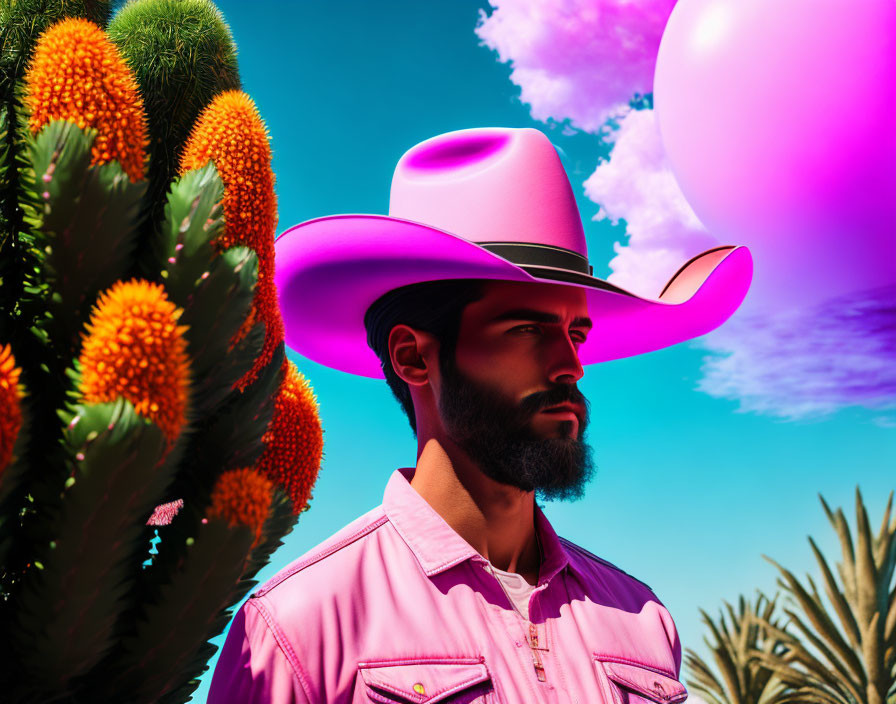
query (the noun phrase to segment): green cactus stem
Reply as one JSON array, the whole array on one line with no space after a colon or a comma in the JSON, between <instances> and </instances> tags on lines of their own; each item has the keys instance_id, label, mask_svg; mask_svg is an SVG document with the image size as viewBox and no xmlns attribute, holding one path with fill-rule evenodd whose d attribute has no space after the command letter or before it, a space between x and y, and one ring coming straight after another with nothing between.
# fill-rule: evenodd
<instances>
[{"instance_id":1,"label":"green cactus stem","mask_svg":"<svg viewBox=\"0 0 896 704\"><path fill-rule=\"evenodd\" d=\"M82 17L104 27L110 16L110 2L101 0L4 0L0 4L0 122L5 123L6 129L0 129L0 225L0 278L0 313L10 320L23 287L22 270L28 265L19 238L26 212L19 203L20 193L19 169L23 164L26 131L19 128L24 116L19 86L38 38L43 31L61 19L69 17Z\"/></svg>"},{"instance_id":2,"label":"green cactus stem","mask_svg":"<svg viewBox=\"0 0 896 704\"><path fill-rule=\"evenodd\" d=\"M250 312L257 278L258 260L254 252L246 247L232 247L219 255L212 243L223 230L224 222L220 203L223 193L223 186L214 165L210 163L201 169L190 171L174 184L168 196L162 232L166 263L162 275L169 298L185 310L180 323L189 326L187 335L194 379L193 402L198 415L203 416L213 411L227 395L237 380L251 368L259 350L253 338L229 350L230 343Z\"/></svg>"},{"instance_id":3,"label":"green cactus stem","mask_svg":"<svg viewBox=\"0 0 896 704\"><path fill-rule=\"evenodd\" d=\"M82 130L70 121L52 121L32 141L30 152L35 175L33 197L40 202L39 221L33 231L34 242L41 257L41 275L48 288L47 309L53 319L52 338L59 358L67 360L77 355L80 348L80 329L99 293L124 276L133 263L133 254L136 248L141 199L146 189L145 181L132 184L117 161L91 167L91 148L96 134L95 130Z\"/></svg>"},{"instance_id":4,"label":"green cactus stem","mask_svg":"<svg viewBox=\"0 0 896 704\"><path fill-rule=\"evenodd\" d=\"M126 638L116 650L118 657L103 667L104 678L93 678L101 691L90 693L92 701L111 701L122 692L129 692L128 700L137 704L164 701L163 694L172 694L183 687L191 677L185 676L185 672L209 637L220 632L230 618L227 607L241 598L254 585L239 582L254 538L253 531L245 526L231 526L224 520L212 518L200 524L191 540L185 541L182 559L170 575L170 580L159 589L158 600L146 603L136 623L136 631ZM203 652L203 665L209 656Z\"/></svg>"},{"instance_id":5,"label":"green cactus stem","mask_svg":"<svg viewBox=\"0 0 896 704\"><path fill-rule=\"evenodd\" d=\"M182 149L199 114L218 92L240 87L235 47L230 31L218 9L208 0L131 0L118 13L108 26L109 36L118 47L140 84L149 126L149 220L146 226L145 249L138 254L141 269L135 273L144 277L157 276L159 261L155 234L164 216L165 195L172 180L177 176Z\"/></svg>"},{"instance_id":6,"label":"green cactus stem","mask_svg":"<svg viewBox=\"0 0 896 704\"><path fill-rule=\"evenodd\" d=\"M71 475L53 513L53 540L39 549L17 595L12 633L23 677L22 683L46 695L65 692L74 678L85 673L107 653L115 642L117 617L133 600L132 588L146 549L143 539L144 524L168 485L179 457L177 448L167 455L164 435L158 427L137 415L131 403L121 398L115 402L74 407L65 432Z\"/></svg>"}]
</instances>

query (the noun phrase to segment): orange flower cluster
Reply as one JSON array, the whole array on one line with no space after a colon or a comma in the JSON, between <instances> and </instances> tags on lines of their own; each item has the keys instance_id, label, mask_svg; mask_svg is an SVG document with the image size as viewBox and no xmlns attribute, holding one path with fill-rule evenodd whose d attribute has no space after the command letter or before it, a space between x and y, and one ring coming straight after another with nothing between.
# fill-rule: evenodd
<instances>
[{"instance_id":1,"label":"orange flower cluster","mask_svg":"<svg viewBox=\"0 0 896 704\"><path fill-rule=\"evenodd\" d=\"M190 381L190 366L184 334L187 328L176 324L183 311L168 300L163 286L135 278L128 282L119 281L101 295L91 314L79 359L82 371L79 391L87 403L108 402L122 396L133 404L138 414L151 420L162 429L171 444L184 427Z\"/></svg>"},{"instance_id":2,"label":"orange flower cluster","mask_svg":"<svg viewBox=\"0 0 896 704\"><path fill-rule=\"evenodd\" d=\"M56 23L42 34L36 45L31 63L25 77L25 105L30 112L29 127L34 135L52 120L67 120L75 123L81 128L95 128L97 132L92 151L92 164L118 161L133 183L144 179L147 124L137 82L115 46L98 26L85 19L69 18Z\"/></svg>"},{"instance_id":3,"label":"orange flower cluster","mask_svg":"<svg viewBox=\"0 0 896 704\"><path fill-rule=\"evenodd\" d=\"M4 469L9 465L13 458L13 451L23 420L22 416L21 401L24 395L24 391L19 382L21 370L16 364L11 350L11 346L7 344L0 349L0 479Z\"/></svg>"},{"instance_id":4,"label":"orange flower cluster","mask_svg":"<svg viewBox=\"0 0 896 704\"><path fill-rule=\"evenodd\" d=\"M253 529L255 536L253 548L260 542L263 526L268 516L273 498L273 482L250 467L226 471L219 476L212 491L211 503L207 517L225 520L231 525L244 525Z\"/></svg>"},{"instance_id":5,"label":"orange flower cluster","mask_svg":"<svg viewBox=\"0 0 896 704\"><path fill-rule=\"evenodd\" d=\"M283 488L291 499L294 513L299 514L307 505L311 497L311 492L318 475L322 457L323 439L317 401L309 384L291 361L284 360L284 377L274 401L275 408L271 422L262 438L266 447L256 467Z\"/></svg>"},{"instance_id":6,"label":"orange flower cluster","mask_svg":"<svg viewBox=\"0 0 896 704\"><path fill-rule=\"evenodd\" d=\"M261 369L268 364L275 349L285 338L274 279L274 242L277 217L271 154L267 130L251 98L241 91L233 90L220 93L200 115L186 144L181 162L181 173L200 168L212 160L225 186L223 202L226 229L216 242L219 252L236 245L246 246L254 250L259 260L258 279L251 313L234 339L234 343L243 337L255 322L262 321L266 327L266 337L262 351L252 368L235 384L241 390L256 379Z\"/></svg>"}]
</instances>

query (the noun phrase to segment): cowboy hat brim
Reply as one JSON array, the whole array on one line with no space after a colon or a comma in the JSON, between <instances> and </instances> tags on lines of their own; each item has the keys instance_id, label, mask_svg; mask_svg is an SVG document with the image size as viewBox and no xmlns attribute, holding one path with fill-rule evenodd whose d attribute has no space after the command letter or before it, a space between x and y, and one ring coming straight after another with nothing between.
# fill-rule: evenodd
<instances>
[{"instance_id":1,"label":"cowboy hat brim","mask_svg":"<svg viewBox=\"0 0 896 704\"><path fill-rule=\"evenodd\" d=\"M752 277L752 259L748 248L728 246L711 249L689 260L671 279L657 299L643 298L593 276L552 267L517 265L464 238L420 223L382 215L334 215L304 222L283 232L275 242L275 281L286 332L285 344L309 359L329 367L370 378L383 378L380 360L368 346L364 318L368 307L386 292L410 284L447 279L483 279L555 284L584 287L594 328L578 351L583 365L651 352L705 334L725 322L744 299Z\"/></svg>"}]
</instances>

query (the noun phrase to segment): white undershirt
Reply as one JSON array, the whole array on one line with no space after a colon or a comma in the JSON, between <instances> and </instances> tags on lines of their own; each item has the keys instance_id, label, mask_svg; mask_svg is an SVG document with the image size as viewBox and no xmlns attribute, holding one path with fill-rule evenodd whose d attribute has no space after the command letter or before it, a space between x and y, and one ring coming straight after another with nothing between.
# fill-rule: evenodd
<instances>
[{"instance_id":1,"label":"white undershirt","mask_svg":"<svg viewBox=\"0 0 896 704\"><path fill-rule=\"evenodd\" d=\"M517 608L524 617L529 621L528 610L528 606L529 598L536 586L528 583L520 574L503 571L491 565L496 577L502 582L509 596Z\"/></svg>"}]
</instances>

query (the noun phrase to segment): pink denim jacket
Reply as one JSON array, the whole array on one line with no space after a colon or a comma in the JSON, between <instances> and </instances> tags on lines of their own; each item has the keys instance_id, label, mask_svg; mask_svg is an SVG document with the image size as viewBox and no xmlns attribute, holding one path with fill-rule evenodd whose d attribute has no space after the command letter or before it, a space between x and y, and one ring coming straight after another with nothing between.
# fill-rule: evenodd
<instances>
[{"instance_id":1,"label":"pink denim jacket","mask_svg":"<svg viewBox=\"0 0 896 704\"><path fill-rule=\"evenodd\" d=\"M363 515L258 588L235 617L216 668L207 702L211 704L357 704L375 702L382 704L524 704L534 703L593 704L677 704L688 696L679 680L681 649L673 619L648 586L558 535L536 505L535 517L544 555L537 587L529 599L530 624L514 608L482 556L461 538L409 484L413 468L394 471L386 487L383 504Z\"/></svg>"}]
</instances>

